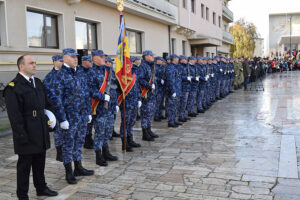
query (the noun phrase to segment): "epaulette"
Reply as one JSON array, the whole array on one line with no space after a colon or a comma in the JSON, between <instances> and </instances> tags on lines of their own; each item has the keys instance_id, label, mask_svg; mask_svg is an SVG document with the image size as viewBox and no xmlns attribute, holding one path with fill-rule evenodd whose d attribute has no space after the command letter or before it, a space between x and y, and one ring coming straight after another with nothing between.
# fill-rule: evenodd
<instances>
[{"instance_id":1,"label":"epaulette","mask_svg":"<svg viewBox=\"0 0 300 200\"><path fill-rule=\"evenodd\" d=\"M15 86L15 83L13 82L11 82L7 85L13 87Z\"/></svg>"}]
</instances>

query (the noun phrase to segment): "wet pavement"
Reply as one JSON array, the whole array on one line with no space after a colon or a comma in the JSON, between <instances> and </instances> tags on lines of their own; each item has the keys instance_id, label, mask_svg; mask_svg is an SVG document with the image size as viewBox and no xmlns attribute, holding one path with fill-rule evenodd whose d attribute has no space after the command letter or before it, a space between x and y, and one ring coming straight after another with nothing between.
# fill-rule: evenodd
<instances>
[{"instance_id":1,"label":"wet pavement","mask_svg":"<svg viewBox=\"0 0 300 200\"><path fill-rule=\"evenodd\" d=\"M135 128L135 139L142 144L142 148L138 149L133 153L123 154L120 149L121 143L119 139L114 139L111 144L111 150L118 155L120 160L116 162L110 162L107 168L95 166L95 153L90 150L84 150L84 166L95 170L96 175L91 177L82 177L76 186L66 184L64 177L64 169L61 163L55 161L55 148L50 149L47 154L46 173L47 181L51 188L59 190L60 196L51 199L70 199L74 200L89 199L139 199L144 200L151 199L156 200L173 199L209 199L246 199L285 200L300 199L299 161L300 157L300 72L288 72L288 73L268 75L263 82L265 91L253 91L245 92L240 90L213 105L209 111L186 123L178 129L167 128L167 122L153 123L153 130L160 135L159 139L151 143L141 141L141 134L140 121ZM16 179L15 169L17 157L13 153L11 136L0 138L0 199L15 199ZM32 183L30 189L30 199L37 199Z\"/></svg>"}]
</instances>

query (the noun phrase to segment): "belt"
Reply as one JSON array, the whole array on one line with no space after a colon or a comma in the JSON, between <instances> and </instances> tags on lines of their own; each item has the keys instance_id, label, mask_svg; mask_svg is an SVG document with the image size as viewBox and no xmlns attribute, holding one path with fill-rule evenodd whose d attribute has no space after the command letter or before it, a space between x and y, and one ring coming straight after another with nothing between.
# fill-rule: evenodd
<instances>
[{"instance_id":1,"label":"belt","mask_svg":"<svg viewBox=\"0 0 300 200\"><path fill-rule=\"evenodd\" d=\"M31 110L33 111L28 111L23 114L23 115L30 116L34 117L34 118L38 116L39 114L39 116L44 114L44 110Z\"/></svg>"}]
</instances>

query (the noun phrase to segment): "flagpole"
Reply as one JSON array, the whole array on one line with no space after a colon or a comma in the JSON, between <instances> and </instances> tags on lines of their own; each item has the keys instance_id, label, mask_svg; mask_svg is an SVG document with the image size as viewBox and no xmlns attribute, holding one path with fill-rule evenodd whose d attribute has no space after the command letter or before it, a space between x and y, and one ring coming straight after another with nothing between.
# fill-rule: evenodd
<instances>
[{"instance_id":1,"label":"flagpole","mask_svg":"<svg viewBox=\"0 0 300 200\"><path fill-rule=\"evenodd\" d=\"M126 154L126 146L127 142L126 133L126 125L125 108L125 94L123 90L122 89L123 103L123 133L124 151ZM126 64L126 58L125 61L125 68L124 67L124 43L125 31L125 27L124 25L124 29L121 34L121 41L122 45L121 52L121 63L123 67L123 71L125 69L125 77L126 85L127 83ZM124 4L123 0L117 0L117 9L119 10L120 14L120 26L121 26L123 14Z\"/></svg>"}]
</instances>

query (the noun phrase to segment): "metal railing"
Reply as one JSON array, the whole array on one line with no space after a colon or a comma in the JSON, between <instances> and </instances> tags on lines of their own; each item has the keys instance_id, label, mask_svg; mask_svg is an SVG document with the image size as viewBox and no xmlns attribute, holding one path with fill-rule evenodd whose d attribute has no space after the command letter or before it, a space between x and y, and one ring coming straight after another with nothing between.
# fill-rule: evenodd
<instances>
[{"instance_id":1,"label":"metal railing","mask_svg":"<svg viewBox=\"0 0 300 200\"><path fill-rule=\"evenodd\" d=\"M226 31L223 31L223 40L228 43L233 44L234 42L234 36L230 33Z\"/></svg>"},{"instance_id":2,"label":"metal railing","mask_svg":"<svg viewBox=\"0 0 300 200\"><path fill-rule=\"evenodd\" d=\"M224 16L232 22L233 22L234 18L233 17L233 13L227 6L223 4L223 16Z\"/></svg>"}]
</instances>

